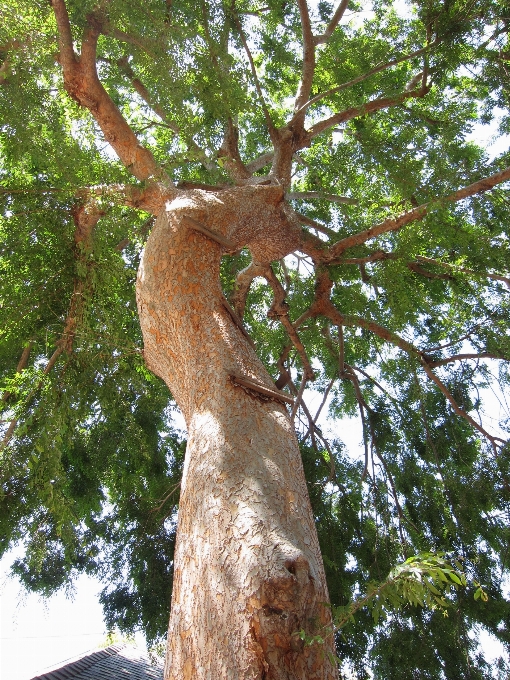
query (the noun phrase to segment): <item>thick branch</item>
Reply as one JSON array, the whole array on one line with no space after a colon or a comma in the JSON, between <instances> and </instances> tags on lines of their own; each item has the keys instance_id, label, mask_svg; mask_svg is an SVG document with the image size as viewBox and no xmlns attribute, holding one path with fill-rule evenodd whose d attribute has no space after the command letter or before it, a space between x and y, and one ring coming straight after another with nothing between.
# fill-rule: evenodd
<instances>
[{"instance_id":1,"label":"thick branch","mask_svg":"<svg viewBox=\"0 0 510 680\"><path fill-rule=\"evenodd\" d=\"M294 109L294 116L292 120L292 124L302 128L304 125L304 121L306 109L302 108L309 97L313 81L315 66L315 45L311 27L309 11L307 4L307 0L298 0L298 5L300 14L303 40L303 54L302 75L295 102Z\"/></svg>"},{"instance_id":2,"label":"thick branch","mask_svg":"<svg viewBox=\"0 0 510 680\"><path fill-rule=\"evenodd\" d=\"M270 151L260 155L259 157L250 162L251 163L246 164L246 168L250 174L250 175L266 166L267 165L272 162L274 155L274 151Z\"/></svg>"},{"instance_id":3,"label":"thick branch","mask_svg":"<svg viewBox=\"0 0 510 680\"><path fill-rule=\"evenodd\" d=\"M483 179L457 191L447 197L423 204L395 218L390 218L364 231L352 235L341 240L331 247L327 255L327 260L330 261L337 258L347 249L361 244L382 234L398 230L402 227L414 221L420 220L440 203L457 202L465 198L488 191L497 185L510 179L510 167L505 170Z\"/></svg>"},{"instance_id":4,"label":"thick branch","mask_svg":"<svg viewBox=\"0 0 510 680\"><path fill-rule=\"evenodd\" d=\"M347 8L349 0L341 0L333 16L324 33L320 35L314 36L314 43L316 46L327 42L333 33L335 29L341 20Z\"/></svg>"},{"instance_id":5,"label":"thick branch","mask_svg":"<svg viewBox=\"0 0 510 680\"><path fill-rule=\"evenodd\" d=\"M294 405L294 399L288 395L280 391L273 390L264 385L259 384L244 376L235 375L231 375L230 380L234 385L238 385L244 388L247 388L248 392L253 391L267 398L287 404Z\"/></svg>"},{"instance_id":6,"label":"thick branch","mask_svg":"<svg viewBox=\"0 0 510 680\"><path fill-rule=\"evenodd\" d=\"M209 229L207 227L190 216L184 216L183 220L188 228L190 228L201 233L208 238L216 242L224 248L228 252L233 252L236 250L236 246L230 241L222 235Z\"/></svg>"},{"instance_id":7,"label":"thick branch","mask_svg":"<svg viewBox=\"0 0 510 680\"><path fill-rule=\"evenodd\" d=\"M242 161L239 150L238 139L238 131L231 117L229 117L225 128L223 143L219 150L218 155L223 160L225 168L236 182L240 182L250 177L251 173L247 169Z\"/></svg>"},{"instance_id":8,"label":"thick branch","mask_svg":"<svg viewBox=\"0 0 510 680\"><path fill-rule=\"evenodd\" d=\"M275 381L275 385L280 389L286 386L291 380L291 376L285 365L293 346L291 342L288 342L283 349L278 359L276 364L279 371L279 378Z\"/></svg>"},{"instance_id":9,"label":"thick branch","mask_svg":"<svg viewBox=\"0 0 510 680\"><path fill-rule=\"evenodd\" d=\"M4 59L0 66L0 86L4 85L7 81L9 76L11 64L9 58L5 58L7 59Z\"/></svg>"},{"instance_id":10,"label":"thick branch","mask_svg":"<svg viewBox=\"0 0 510 680\"><path fill-rule=\"evenodd\" d=\"M226 310L230 316L232 320L253 348L256 351L256 346L253 340L247 331L240 317L239 317L226 298L222 298L221 302L223 306Z\"/></svg>"},{"instance_id":11,"label":"thick branch","mask_svg":"<svg viewBox=\"0 0 510 680\"><path fill-rule=\"evenodd\" d=\"M28 363L29 356L32 348L32 342L29 342L24 348L16 369L16 374L20 374L26 367ZM12 392L6 390L2 395L1 402L5 402L12 396Z\"/></svg>"},{"instance_id":12,"label":"thick branch","mask_svg":"<svg viewBox=\"0 0 510 680\"><path fill-rule=\"evenodd\" d=\"M136 136L102 85L97 75L96 62L97 39L100 33L98 21L91 16L82 43L82 53L80 59L74 54L70 23L64 0L51 0L57 24L60 51L59 58L62 66L65 89L74 100L89 110L99 125L104 135L128 170L141 181L153 178L168 179L156 162L151 152L140 145Z\"/></svg>"}]
</instances>

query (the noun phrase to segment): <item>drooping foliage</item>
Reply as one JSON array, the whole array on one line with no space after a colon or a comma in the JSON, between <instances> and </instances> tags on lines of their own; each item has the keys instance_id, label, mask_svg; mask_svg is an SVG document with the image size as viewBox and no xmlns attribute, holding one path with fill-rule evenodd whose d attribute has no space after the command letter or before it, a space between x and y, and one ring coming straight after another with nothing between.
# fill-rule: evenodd
<instances>
[{"instance_id":1,"label":"drooping foliage","mask_svg":"<svg viewBox=\"0 0 510 680\"><path fill-rule=\"evenodd\" d=\"M170 599L175 526L185 442L173 419L175 407L166 387L146 369L133 289L140 253L153 221L146 204L134 198L153 182L117 159L114 138L105 140L98 115L62 78L65 56L57 10L65 8L77 53L96 31L95 65L100 82L167 184L208 188L253 182L279 182L310 246L254 274L242 300L239 273L252 262L247 250L223 258L222 284L275 380L295 395L304 381L324 398L328 425L302 402L295 419L333 605L345 606L372 581L383 581L396 564L417 553L435 550L462 561L470 585L452 594L448 615L409 606L376 622L364 609L337 636L338 654L359 678L507 678L505 660L489 665L477 649L475 633L484 627L506 645L510 643L510 604L508 600L510 465L508 400L510 345L509 153L504 135L510 133L508 6L498 0L424 0L394 3L300 2L126 0L54 2L12 0L0 3L0 350L1 407L0 484L0 553L22 543L26 555L12 567L26 587L46 595L69 583L79 571L97 575L106 583L101 598L109 625L130 631L141 627L152 643L165 635ZM288 134L293 135L290 173L281 172L274 151ZM345 432L355 421L365 443L362 457L348 447ZM482 585L489 601L474 600L477 584ZM82 207L93 197L94 209Z\"/></svg>"}]
</instances>

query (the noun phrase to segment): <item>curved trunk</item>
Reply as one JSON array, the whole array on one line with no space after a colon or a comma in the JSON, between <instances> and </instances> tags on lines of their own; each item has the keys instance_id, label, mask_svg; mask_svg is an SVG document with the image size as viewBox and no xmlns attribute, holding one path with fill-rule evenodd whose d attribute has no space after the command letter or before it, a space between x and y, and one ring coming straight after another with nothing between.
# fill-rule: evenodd
<instances>
[{"instance_id":1,"label":"curved trunk","mask_svg":"<svg viewBox=\"0 0 510 680\"><path fill-rule=\"evenodd\" d=\"M239 247L247 245L256 259L269 261L292 251L292 236L281 210L281 190L276 187L245 187L214 193L195 191L173 201L159 217L149 239L140 268L137 291L147 366L166 381L186 420L189 436L181 493L174 573L174 581L165 678L179 680L331 679L338 676L327 655L333 651L325 576L297 443L285 406L273 399L264 400L258 391L244 390L231 376L241 376L275 391L275 386L247 339L225 306L218 275L222 248L216 241L190 227L190 217ZM310 635L327 635L326 644L306 646L295 633L303 629Z\"/></svg>"}]
</instances>

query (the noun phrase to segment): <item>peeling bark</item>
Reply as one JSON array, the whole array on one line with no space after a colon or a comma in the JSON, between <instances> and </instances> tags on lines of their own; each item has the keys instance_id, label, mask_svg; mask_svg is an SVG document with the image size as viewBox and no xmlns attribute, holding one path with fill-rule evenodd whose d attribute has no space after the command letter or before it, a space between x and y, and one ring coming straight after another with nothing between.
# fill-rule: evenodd
<instances>
[{"instance_id":1,"label":"peeling bark","mask_svg":"<svg viewBox=\"0 0 510 680\"><path fill-rule=\"evenodd\" d=\"M224 305L218 274L223 245L188 226L190 217L239 247L248 246L257 261L269 262L293 250L296 239L282 211L281 187L240 187L215 194L197 190L173 201L159 217L149 239L139 271L137 293L147 366L167 382L186 419L189 435L182 486L174 570L174 584L165 676L166 680L205 679L259 680L332 679L338 676L326 653L334 651L331 635L324 645L305 646L296 633L303 629L310 635L329 633L331 623L326 582L299 451L286 408L276 399L257 397L256 391L247 392L229 378L240 375L274 393L275 386L247 339Z\"/></svg>"}]
</instances>

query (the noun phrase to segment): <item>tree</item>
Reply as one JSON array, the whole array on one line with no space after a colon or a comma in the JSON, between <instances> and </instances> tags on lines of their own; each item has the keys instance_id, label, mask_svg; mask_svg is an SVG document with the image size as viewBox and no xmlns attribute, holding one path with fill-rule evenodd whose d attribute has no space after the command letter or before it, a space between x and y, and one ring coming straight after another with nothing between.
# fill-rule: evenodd
<instances>
[{"instance_id":1,"label":"tree","mask_svg":"<svg viewBox=\"0 0 510 680\"><path fill-rule=\"evenodd\" d=\"M468 631L480 624L508 642L509 608L502 590L508 559L508 419L498 424L482 413L482 402L491 386L509 384L508 152L493 159L466 137L475 124L500 120L500 132L508 131L508 17L503 3L425 0L404 7L375 2L370 11L345 0L337 4L166 1L32 2L13 0L4 6L0 40L2 246L1 369L4 383L1 504L2 550L23 539L27 554L12 567L27 587L47 593L69 581L77 570L99 573L108 583L102 597L108 622L128 630L142 624L151 640L160 637L172 589L167 678L336 678L334 650L364 678L370 663L376 677L479 678L494 673L477 653ZM490 607L463 592L452 593L449 618L412 609L394 613L382 628L362 612L335 640L328 601L343 606L371 579L382 581L398 561L432 548L461 558L470 579L488 590ZM340 436L329 442L306 404L305 390L312 382L335 417L360 415L366 458L361 464L346 455ZM187 446L170 424L176 402L189 429Z\"/></svg>"}]
</instances>

